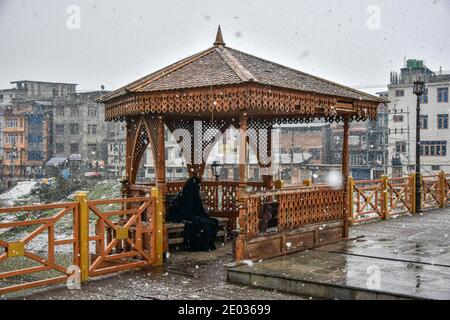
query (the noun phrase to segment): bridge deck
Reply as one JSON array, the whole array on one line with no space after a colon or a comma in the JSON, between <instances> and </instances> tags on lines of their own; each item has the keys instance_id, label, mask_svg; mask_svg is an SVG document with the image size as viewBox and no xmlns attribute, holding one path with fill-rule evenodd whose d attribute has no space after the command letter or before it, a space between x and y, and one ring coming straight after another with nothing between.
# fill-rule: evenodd
<instances>
[{"instance_id":1,"label":"bridge deck","mask_svg":"<svg viewBox=\"0 0 450 320\"><path fill-rule=\"evenodd\" d=\"M363 298L377 299L404 298L429 299L450 299L450 208L428 211L422 215L404 216L399 218L351 227L351 237L364 237L268 260L250 265L232 267L228 268L228 277L233 282L316 297L348 299Z\"/></svg>"}]
</instances>

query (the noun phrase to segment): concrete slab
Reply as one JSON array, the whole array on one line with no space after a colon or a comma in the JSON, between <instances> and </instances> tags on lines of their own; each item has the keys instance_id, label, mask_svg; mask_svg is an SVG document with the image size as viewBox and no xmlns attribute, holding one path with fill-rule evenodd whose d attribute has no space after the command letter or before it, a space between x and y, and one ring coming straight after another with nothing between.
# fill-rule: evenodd
<instances>
[{"instance_id":1,"label":"concrete slab","mask_svg":"<svg viewBox=\"0 0 450 320\"><path fill-rule=\"evenodd\" d=\"M364 238L333 244L307 251L301 252L248 265L228 268L228 278L231 282L315 297L333 299L450 299L450 237L450 208L428 212L422 215L409 216L357 226L351 229L351 237L364 236Z\"/></svg>"}]
</instances>

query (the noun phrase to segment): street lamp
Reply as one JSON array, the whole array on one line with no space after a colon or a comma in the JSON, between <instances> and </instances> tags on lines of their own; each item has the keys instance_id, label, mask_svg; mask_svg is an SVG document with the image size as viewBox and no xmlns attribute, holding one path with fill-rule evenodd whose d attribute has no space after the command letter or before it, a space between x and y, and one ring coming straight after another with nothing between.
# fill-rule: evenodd
<instances>
[{"instance_id":1,"label":"street lamp","mask_svg":"<svg viewBox=\"0 0 450 320\"><path fill-rule=\"evenodd\" d=\"M414 81L413 86L413 93L417 96L416 117L416 162L415 167L416 177L415 200L415 206L416 212L421 212L421 184L420 161L420 128L421 130L420 121L420 97L424 94L425 90L425 83L419 79L418 81Z\"/></svg>"},{"instance_id":2,"label":"street lamp","mask_svg":"<svg viewBox=\"0 0 450 320\"><path fill-rule=\"evenodd\" d=\"M212 173L215 178L216 181L218 181L220 176L222 173L223 168L223 164L219 161L213 161L213 163L211 165Z\"/></svg>"}]
</instances>

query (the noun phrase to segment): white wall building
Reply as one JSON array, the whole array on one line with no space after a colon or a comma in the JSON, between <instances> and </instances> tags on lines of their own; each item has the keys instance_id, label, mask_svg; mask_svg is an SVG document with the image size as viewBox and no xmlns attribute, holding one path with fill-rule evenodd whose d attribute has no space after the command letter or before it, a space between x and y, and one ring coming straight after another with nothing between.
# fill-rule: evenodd
<instances>
[{"instance_id":1,"label":"white wall building","mask_svg":"<svg viewBox=\"0 0 450 320\"><path fill-rule=\"evenodd\" d=\"M413 92L413 81L419 77L426 82L426 91L421 100L421 161L422 169L425 174L435 173L440 170L450 171L450 153L448 149L450 137L449 121L450 109L449 97L450 79L450 73L438 72L432 72L419 60L408 60L406 67L401 69L400 74L391 72L391 82L388 87L389 111L389 159L400 159L402 166L402 173L406 174L414 170L415 158L416 122L416 110L417 98ZM392 174L392 166L387 173Z\"/></svg>"}]
</instances>

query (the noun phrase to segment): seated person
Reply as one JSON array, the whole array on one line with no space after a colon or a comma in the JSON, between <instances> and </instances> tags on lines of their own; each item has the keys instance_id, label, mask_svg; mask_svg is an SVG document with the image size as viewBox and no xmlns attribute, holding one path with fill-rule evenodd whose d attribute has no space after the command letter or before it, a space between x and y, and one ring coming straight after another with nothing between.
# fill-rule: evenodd
<instances>
[{"instance_id":1,"label":"seated person","mask_svg":"<svg viewBox=\"0 0 450 320\"><path fill-rule=\"evenodd\" d=\"M185 224L184 231L184 249L190 251L208 251L215 250L215 240L218 228L218 219L210 218L200 195L200 187L201 179L197 177L193 177L188 179L182 191L171 204L166 217L167 221L176 222L182 222Z\"/></svg>"}]
</instances>

